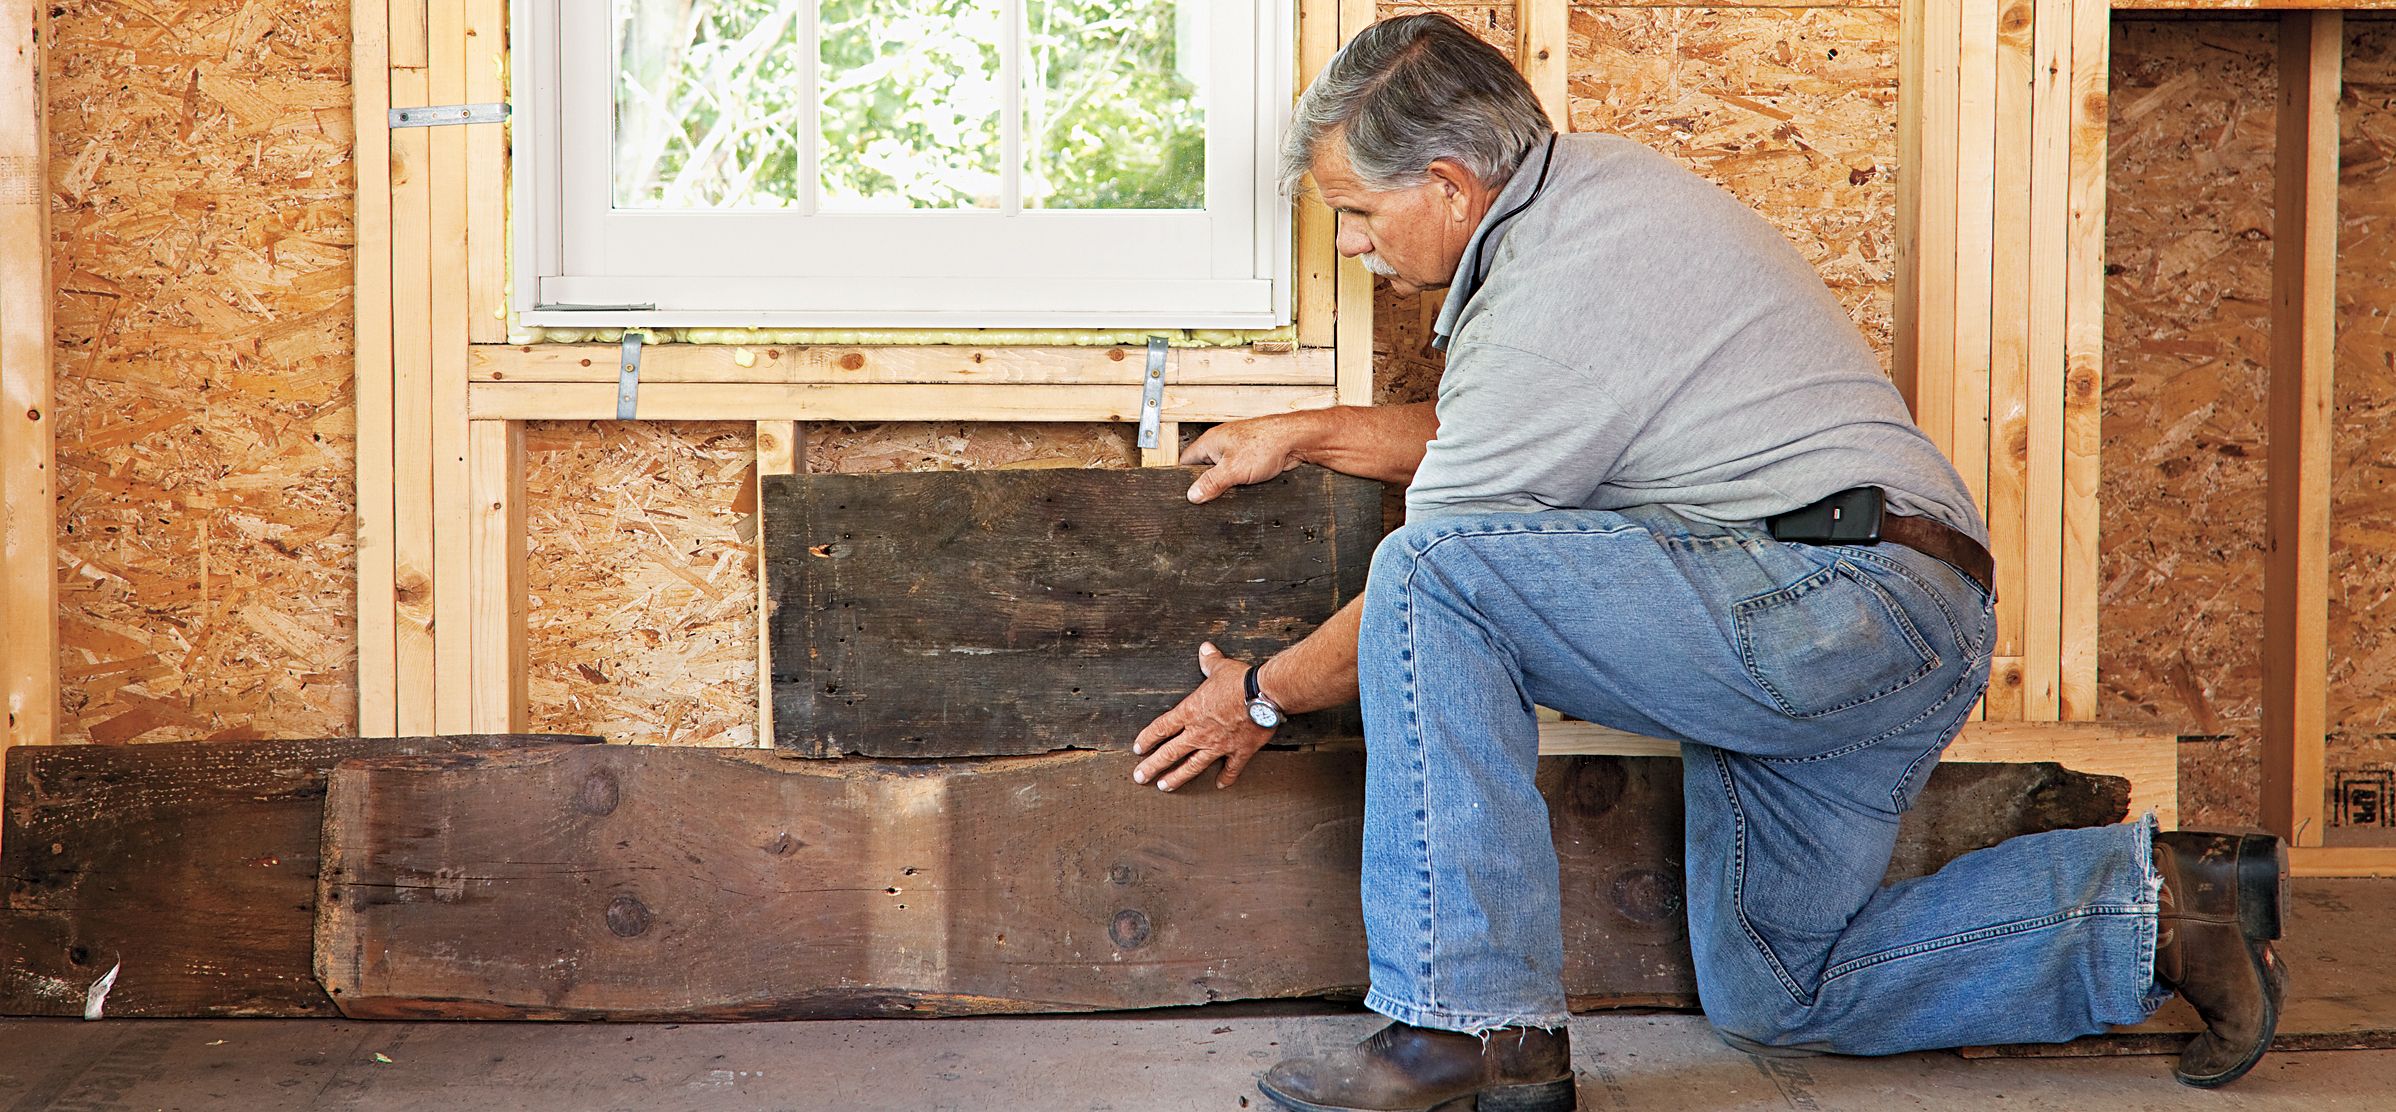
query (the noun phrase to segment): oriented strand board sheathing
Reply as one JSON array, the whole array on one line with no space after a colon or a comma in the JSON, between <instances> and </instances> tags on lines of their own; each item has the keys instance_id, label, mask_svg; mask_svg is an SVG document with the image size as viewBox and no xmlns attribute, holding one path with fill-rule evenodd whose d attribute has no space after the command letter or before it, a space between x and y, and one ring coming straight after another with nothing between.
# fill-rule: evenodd
<instances>
[{"instance_id":1,"label":"oriented strand board sheathing","mask_svg":"<svg viewBox=\"0 0 2396 1112\"><path fill-rule=\"evenodd\" d=\"M2190 734L2219 734L2253 726L2258 716L2264 465L2262 450L2268 355L2276 37L2273 23L2122 21L2115 36L2108 212L2107 363L2103 445L2100 717L2162 720Z\"/></svg>"},{"instance_id":2,"label":"oriented strand board sheathing","mask_svg":"<svg viewBox=\"0 0 2396 1112\"><path fill-rule=\"evenodd\" d=\"M1384 20L1428 12L1440 12L1453 17L1477 36L1512 59L1517 45L1517 5L1513 3L1459 2L1455 0L1420 0L1416 2L1382 3L1377 6L1377 19Z\"/></svg>"},{"instance_id":3,"label":"oriented strand board sheathing","mask_svg":"<svg viewBox=\"0 0 2396 1112\"><path fill-rule=\"evenodd\" d=\"M2163 720L2194 736L2182 745L2182 793L2188 822L2240 823L2256 821L2264 482L2262 427L2267 370L2276 24L2268 21L2120 20L2116 29L2109 224L2100 673L2103 718ZM2341 116L2341 207L2330 649L2330 790L2336 796L2338 772L2389 768L2390 697L2396 695L2396 644L2385 631L2396 604L2396 498L2387 490L2396 442L2396 324L2396 120L2396 21L2358 17L2350 21Z\"/></svg>"},{"instance_id":4,"label":"oriented strand board sheathing","mask_svg":"<svg viewBox=\"0 0 2396 1112\"><path fill-rule=\"evenodd\" d=\"M545 729L596 734L618 742L746 747L757 744L757 583L754 550L754 425L749 423L533 422L526 429L526 466L531 720ZM806 470L821 472L876 472L1008 467L1128 467L1137 463L1128 426L954 423L808 427Z\"/></svg>"},{"instance_id":5,"label":"oriented strand board sheathing","mask_svg":"<svg viewBox=\"0 0 2396 1112\"><path fill-rule=\"evenodd\" d=\"M754 745L757 667L755 563L742 523L751 505L754 426L750 424L568 423L530 422L525 435L528 556L528 688L532 721L623 741L659 744Z\"/></svg>"},{"instance_id":6,"label":"oriented strand board sheathing","mask_svg":"<svg viewBox=\"0 0 2396 1112\"><path fill-rule=\"evenodd\" d=\"M2329 631L2330 657L2328 718L2332 731L2379 733L2396 730L2396 590L2396 20L2348 18L2344 93L2340 108L2339 250L2337 272L2336 396L2332 432L2332 538Z\"/></svg>"},{"instance_id":7,"label":"oriented strand board sheathing","mask_svg":"<svg viewBox=\"0 0 2396 1112\"><path fill-rule=\"evenodd\" d=\"M349 734L355 715L350 260L353 237L347 0L154 0L145 4L60 5L53 13L49 99L56 313L63 741L114 742Z\"/></svg>"},{"instance_id":8,"label":"oriented strand board sheathing","mask_svg":"<svg viewBox=\"0 0 2396 1112\"><path fill-rule=\"evenodd\" d=\"M1573 131L1621 134L1663 150L1758 209L1816 266L1888 366L1893 346L1895 246L1898 14L1894 9L1632 9L1576 5L1571 19L1572 65L1569 87Z\"/></svg>"},{"instance_id":9,"label":"oriented strand board sheathing","mask_svg":"<svg viewBox=\"0 0 2396 1112\"><path fill-rule=\"evenodd\" d=\"M2185 823L2253 823L2258 817L2260 659L2264 497L2263 423L2268 376L2276 26L2267 22L2124 21L2114 35L2107 237L2107 352L2101 504L2100 717L2163 721L2203 739L2183 742L2180 772Z\"/></svg>"}]
</instances>

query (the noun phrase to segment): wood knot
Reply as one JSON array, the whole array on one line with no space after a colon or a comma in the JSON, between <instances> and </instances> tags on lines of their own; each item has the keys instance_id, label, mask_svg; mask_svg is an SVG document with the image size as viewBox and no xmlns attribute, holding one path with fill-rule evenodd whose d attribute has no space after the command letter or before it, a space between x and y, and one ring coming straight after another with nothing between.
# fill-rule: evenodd
<instances>
[{"instance_id":1,"label":"wood knot","mask_svg":"<svg viewBox=\"0 0 2396 1112\"><path fill-rule=\"evenodd\" d=\"M594 816L605 816L612 813L620 803L620 785L612 772L601 770L587 776L576 793L573 804L576 810Z\"/></svg>"},{"instance_id":2,"label":"wood knot","mask_svg":"<svg viewBox=\"0 0 2396 1112\"><path fill-rule=\"evenodd\" d=\"M1136 882L1140 878L1137 869L1133 866L1126 864L1118 864L1109 869L1108 878L1111 883L1120 886L1127 886Z\"/></svg>"},{"instance_id":3,"label":"wood knot","mask_svg":"<svg viewBox=\"0 0 2396 1112\"><path fill-rule=\"evenodd\" d=\"M1610 886L1610 903L1622 917L1636 923L1651 924L1678 917L1682 902L1682 883L1676 874L1650 868L1624 869L1615 875Z\"/></svg>"},{"instance_id":4,"label":"wood knot","mask_svg":"<svg viewBox=\"0 0 2396 1112\"><path fill-rule=\"evenodd\" d=\"M851 352L841 357L838 365L843 369L851 371L861 370L865 364L865 358L861 353Z\"/></svg>"},{"instance_id":5,"label":"wood knot","mask_svg":"<svg viewBox=\"0 0 2396 1112\"><path fill-rule=\"evenodd\" d=\"M612 898L606 908L604 916L610 932L620 937L629 939L640 936L649 930L653 921L652 913L639 898L628 893L622 893Z\"/></svg>"},{"instance_id":6,"label":"wood knot","mask_svg":"<svg viewBox=\"0 0 2396 1112\"><path fill-rule=\"evenodd\" d=\"M1146 944L1151 936L1151 924L1144 912L1134 909L1124 909L1115 914L1109 926L1109 936L1119 949L1129 950L1138 948Z\"/></svg>"}]
</instances>

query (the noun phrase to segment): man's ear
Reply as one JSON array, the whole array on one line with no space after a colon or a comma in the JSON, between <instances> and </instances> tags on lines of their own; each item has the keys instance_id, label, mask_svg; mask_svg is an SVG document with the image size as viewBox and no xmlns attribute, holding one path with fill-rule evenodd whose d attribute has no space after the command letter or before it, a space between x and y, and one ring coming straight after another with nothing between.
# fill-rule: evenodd
<instances>
[{"instance_id":1,"label":"man's ear","mask_svg":"<svg viewBox=\"0 0 2396 1112\"><path fill-rule=\"evenodd\" d=\"M1484 191L1478 177L1457 161L1443 158L1433 161L1426 170L1432 183L1440 187L1442 203L1448 208L1452 219L1462 222L1473 220L1476 200Z\"/></svg>"}]
</instances>

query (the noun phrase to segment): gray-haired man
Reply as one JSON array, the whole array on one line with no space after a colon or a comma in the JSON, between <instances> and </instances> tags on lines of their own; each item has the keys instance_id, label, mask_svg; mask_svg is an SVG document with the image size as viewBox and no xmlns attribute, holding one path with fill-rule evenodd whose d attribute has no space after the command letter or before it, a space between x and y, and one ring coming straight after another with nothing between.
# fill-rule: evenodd
<instances>
[{"instance_id":1,"label":"gray-haired man","mask_svg":"<svg viewBox=\"0 0 2396 1112\"><path fill-rule=\"evenodd\" d=\"M1448 288L1437 329L1449 358L1436 405L1333 410L1225 424L1193 443L1184 462L1213 464L1189 494L1199 502L1306 461L1408 485L1408 523L1380 546L1364 599L1255 670L1201 646L1202 685L1138 737L1136 779L1173 791L1220 758L1228 786L1283 716L1362 697L1368 745L1364 888L1374 1008L1395 1022L1351 1050L1277 1065L1260 1084L1291 1109L1570 1109L1557 865L1534 778L1537 705L1683 744L1689 929L1703 1006L1725 1040L1758 1053L1886 1053L1978 1043L2058 1041L2140 1019L2176 989L2208 1020L2175 1071L2189 1084L2222 1085L2252 1067L2276 1023L2282 849L2267 835L2156 834L2150 821L2022 837L1959 859L1935 875L1882 888L1899 818L1985 688L1994 623L1984 529L1968 491L1909 418L1860 335L1802 258L1751 210L1652 151L1618 137L1557 135L1504 58L1444 16L1417 16L1370 27L1338 55L1300 101L1283 165L1339 213L1339 246L1405 291Z\"/></svg>"}]
</instances>

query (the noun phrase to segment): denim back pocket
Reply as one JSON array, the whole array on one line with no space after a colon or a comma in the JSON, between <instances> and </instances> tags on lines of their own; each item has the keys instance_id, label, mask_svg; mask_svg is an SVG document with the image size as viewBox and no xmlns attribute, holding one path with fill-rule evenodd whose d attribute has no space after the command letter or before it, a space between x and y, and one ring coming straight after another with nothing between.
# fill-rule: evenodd
<instances>
[{"instance_id":1,"label":"denim back pocket","mask_svg":"<svg viewBox=\"0 0 2396 1112\"><path fill-rule=\"evenodd\" d=\"M1796 718L1816 718L1894 694L1937 670L1941 660L1894 599L1880 586L1841 559L1786 587L1736 603L1733 612L1743 667L1783 713Z\"/></svg>"}]
</instances>

